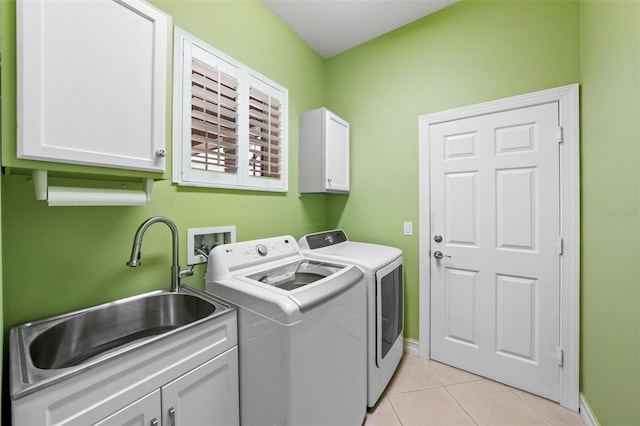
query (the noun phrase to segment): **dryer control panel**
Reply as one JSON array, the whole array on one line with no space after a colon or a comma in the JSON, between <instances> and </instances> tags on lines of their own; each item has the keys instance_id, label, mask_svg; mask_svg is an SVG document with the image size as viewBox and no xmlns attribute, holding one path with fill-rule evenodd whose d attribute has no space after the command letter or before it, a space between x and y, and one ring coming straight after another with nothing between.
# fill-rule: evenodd
<instances>
[{"instance_id":1,"label":"dryer control panel","mask_svg":"<svg viewBox=\"0 0 640 426\"><path fill-rule=\"evenodd\" d=\"M213 248L209 254L207 273L207 279L216 280L231 278L232 272L258 264L264 263L290 256L297 256L301 254L296 240L291 236L280 236L270 238L219 245Z\"/></svg>"},{"instance_id":2,"label":"dryer control panel","mask_svg":"<svg viewBox=\"0 0 640 426\"><path fill-rule=\"evenodd\" d=\"M328 231L306 235L300 242L302 251L303 250L311 249L312 250L329 246L349 241L344 231L340 229Z\"/></svg>"}]
</instances>

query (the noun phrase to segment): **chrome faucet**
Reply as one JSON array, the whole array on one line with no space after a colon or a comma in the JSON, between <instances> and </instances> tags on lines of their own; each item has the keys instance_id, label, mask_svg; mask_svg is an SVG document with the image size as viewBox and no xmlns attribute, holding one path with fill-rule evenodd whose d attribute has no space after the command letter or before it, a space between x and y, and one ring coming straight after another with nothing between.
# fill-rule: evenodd
<instances>
[{"instance_id":1,"label":"chrome faucet","mask_svg":"<svg viewBox=\"0 0 640 426\"><path fill-rule=\"evenodd\" d=\"M193 275L193 270L180 270L178 258L179 254L178 235L178 230L173 221L165 217L160 216L156 216L148 219L142 223L136 232L130 259L126 264L131 267L136 267L140 265L140 253L143 235L149 226L157 222L161 222L165 224L170 228L172 235L172 270L171 291L175 292L179 291L180 283L180 278Z\"/></svg>"}]
</instances>

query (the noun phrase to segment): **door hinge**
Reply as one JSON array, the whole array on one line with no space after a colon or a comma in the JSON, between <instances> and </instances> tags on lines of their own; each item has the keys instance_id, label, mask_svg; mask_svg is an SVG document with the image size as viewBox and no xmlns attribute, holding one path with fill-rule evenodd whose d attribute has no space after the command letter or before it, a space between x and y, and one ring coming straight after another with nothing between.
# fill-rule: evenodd
<instances>
[{"instance_id":1,"label":"door hinge","mask_svg":"<svg viewBox=\"0 0 640 426\"><path fill-rule=\"evenodd\" d=\"M556 360L559 366L561 367L563 366L564 356L564 352L562 348L556 347L555 350L556 353L555 354Z\"/></svg>"},{"instance_id":2,"label":"door hinge","mask_svg":"<svg viewBox=\"0 0 640 426\"><path fill-rule=\"evenodd\" d=\"M558 238L557 246L558 252L559 255L563 255L563 251L564 247L563 238Z\"/></svg>"},{"instance_id":3,"label":"door hinge","mask_svg":"<svg viewBox=\"0 0 640 426\"><path fill-rule=\"evenodd\" d=\"M562 143L563 141L563 128L564 127L558 126L556 130L556 140L558 143Z\"/></svg>"}]
</instances>

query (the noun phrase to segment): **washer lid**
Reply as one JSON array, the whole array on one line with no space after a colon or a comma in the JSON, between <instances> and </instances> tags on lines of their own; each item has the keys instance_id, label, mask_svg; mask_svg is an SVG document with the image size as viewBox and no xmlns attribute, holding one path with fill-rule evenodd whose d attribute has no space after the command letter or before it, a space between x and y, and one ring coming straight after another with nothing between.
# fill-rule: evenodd
<instances>
[{"instance_id":1,"label":"washer lid","mask_svg":"<svg viewBox=\"0 0 640 426\"><path fill-rule=\"evenodd\" d=\"M318 261L303 259L285 265L281 265L271 269L248 275L247 278L285 290L295 290L327 277L342 270L344 266L335 265Z\"/></svg>"},{"instance_id":2,"label":"washer lid","mask_svg":"<svg viewBox=\"0 0 640 426\"><path fill-rule=\"evenodd\" d=\"M316 281L292 290L287 290L261 282L251 278L247 275L239 275L229 279L213 281L207 281L206 286L207 291L239 307L247 309L284 324L290 325L302 320L305 313L314 308L332 300L353 287L363 283L363 272L355 266L351 265L340 266L339 271ZM258 276L263 273L253 271L250 275Z\"/></svg>"},{"instance_id":3,"label":"washer lid","mask_svg":"<svg viewBox=\"0 0 640 426\"><path fill-rule=\"evenodd\" d=\"M362 271L354 266L350 265L337 265L316 260L303 259L296 261L272 268L236 278L246 282L250 286L260 287L269 292L273 292L294 302L303 313L339 295L360 282L363 277Z\"/></svg>"}]
</instances>

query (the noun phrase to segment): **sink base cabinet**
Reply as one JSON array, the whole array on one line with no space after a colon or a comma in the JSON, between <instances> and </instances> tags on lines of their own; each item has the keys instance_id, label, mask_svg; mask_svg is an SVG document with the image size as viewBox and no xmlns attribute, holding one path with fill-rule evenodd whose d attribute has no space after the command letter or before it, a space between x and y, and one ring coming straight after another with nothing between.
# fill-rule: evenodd
<instances>
[{"instance_id":1,"label":"sink base cabinet","mask_svg":"<svg viewBox=\"0 0 640 426\"><path fill-rule=\"evenodd\" d=\"M133 403L96 424L96 426L105 426L138 425L142 426L157 425L177 426L198 425L239 425L238 378L238 361L237 346L206 363Z\"/></svg>"},{"instance_id":2,"label":"sink base cabinet","mask_svg":"<svg viewBox=\"0 0 640 426\"><path fill-rule=\"evenodd\" d=\"M237 314L234 309L217 318L198 324L98 365L91 369L12 401L12 422L13 426L52 425L141 425L150 426L155 418L158 425L173 426L190 424L197 425L239 425L238 359L237 344ZM171 423L169 407L175 411L175 422Z\"/></svg>"}]
</instances>

